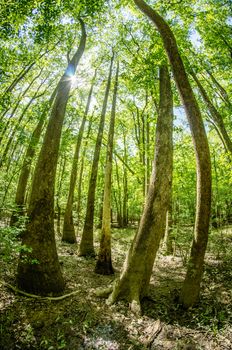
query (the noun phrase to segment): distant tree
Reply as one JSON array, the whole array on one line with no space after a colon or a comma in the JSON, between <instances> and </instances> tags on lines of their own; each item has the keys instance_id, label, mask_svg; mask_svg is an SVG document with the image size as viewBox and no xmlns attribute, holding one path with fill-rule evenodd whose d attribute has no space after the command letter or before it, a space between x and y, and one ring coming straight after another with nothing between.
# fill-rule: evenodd
<instances>
[{"instance_id":1,"label":"distant tree","mask_svg":"<svg viewBox=\"0 0 232 350\"><path fill-rule=\"evenodd\" d=\"M88 193L87 205L85 218L83 231L80 244L79 252L79 256L94 256L95 254L93 242L93 234L94 214L95 198L96 186L98 170L98 166L103 137L103 133L105 122L105 118L110 88L111 82L113 62L114 58L114 54L113 53L111 60L109 72L105 93L99 125L97 137L95 146L94 155L91 172Z\"/></svg>"},{"instance_id":2,"label":"distant tree","mask_svg":"<svg viewBox=\"0 0 232 350\"><path fill-rule=\"evenodd\" d=\"M114 131L115 125L116 105L118 85L119 64L118 62L117 66L112 104L110 124L108 135L107 152L105 169L104 188L103 208L102 221L101 235L100 246L98 254L98 257L95 268L95 272L104 275L113 274L114 270L112 265L111 252L111 196L111 181L112 169L113 151Z\"/></svg>"},{"instance_id":3,"label":"distant tree","mask_svg":"<svg viewBox=\"0 0 232 350\"><path fill-rule=\"evenodd\" d=\"M68 198L65 210L63 228L63 233L62 240L71 243L76 243L75 230L73 220L73 212L72 214L73 206L73 200L77 177L77 169L79 158L79 156L83 135L86 122L92 95L94 83L96 75L96 71L91 85L89 93L85 110L81 125L78 133L75 150L74 154L70 179Z\"/></svg>"}]
</instances>

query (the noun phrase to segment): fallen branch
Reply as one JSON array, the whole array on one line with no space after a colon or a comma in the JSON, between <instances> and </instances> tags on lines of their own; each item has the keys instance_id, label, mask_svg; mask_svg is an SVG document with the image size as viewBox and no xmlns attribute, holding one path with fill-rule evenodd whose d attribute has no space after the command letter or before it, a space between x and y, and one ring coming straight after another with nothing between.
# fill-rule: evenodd
<instances>
[{"instance_id":1,"label":"fallen branch","mask_svg":"<svg viewBox=\"0 0 232 350\"><path fill-rule=\"evenodd\" d=\"M12 285L3 281L0 281L0 284L5 286L15 292L15 293L23 295L31 298L35 298L41 300L59 301L76 294L80 291L79 290L77 291L72 292L68 294L63 295L56 297L41 296L33 294L28 293L18 289Z\"/></svg>"}]
</instances>

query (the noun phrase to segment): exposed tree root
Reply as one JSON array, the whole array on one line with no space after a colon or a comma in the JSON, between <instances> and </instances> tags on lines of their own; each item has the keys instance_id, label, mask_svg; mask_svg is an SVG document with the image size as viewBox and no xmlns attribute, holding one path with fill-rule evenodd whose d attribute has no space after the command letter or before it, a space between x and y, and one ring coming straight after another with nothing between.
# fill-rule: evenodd
<instances>
[{"instance_id":1,"label":"exposed tree root","mask_svg":"<svg viewBox=\"0 0 232 350\"><path fill-rule=\"evenodd\" d=\"M23 295L28 297L37 299L42 300L48 300L55 301L59 301L76 294L80 291L79 290L77 291L72 292L68 294L63 295L56 297L41 296L33 294L28 293L18 289L12 285L3 281L0 281L0 284L5 286L15 292L15 293Z\"/></svg>"},{"instance_id":2,"label":"exposed tree root","mask_svg":"<svg viewBox=\"0 0 232 350\"><path fill-rule=\"evenodd\" d=\"M142 313L140 301L137 298L133 300L132 301L130 304L130 308L133 313L137 316L141 316Z\"/></svg>"},{"instance_id":3,"label":"exposed tree root","mask_svg":"<svg viewBox=\"0 0 232 350\"><path fill-rule=\"evenodd\" d=\"M109 294L112 293L113 289L113 286L112 285L107 288L100 288L96 289L95 294L97 297L101 297L104 298L108 297Z\"/></svg>"}]
</instances>

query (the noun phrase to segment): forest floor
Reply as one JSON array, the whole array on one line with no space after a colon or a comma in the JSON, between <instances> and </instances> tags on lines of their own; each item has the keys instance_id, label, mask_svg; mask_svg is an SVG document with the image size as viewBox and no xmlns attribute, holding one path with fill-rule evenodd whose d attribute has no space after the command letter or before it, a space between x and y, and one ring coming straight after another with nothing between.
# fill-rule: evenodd
<instances>
[{"instance_id":1,"label":"forest floor","mask_svg":"<svg viewBox=\"0 0 232 350\"><path fill-rule=\"evenodd\" d=\"M22 349L41 349L52 350L56 349L85 350L97 349L102 350L133 350L144 349L163 350L232 349L232 237L232 228L226 228L211 233L208 249L200 303L195 308L185 311L177 304L177 296L185 275L187 252L185 244L178 246L174 256L164 256L160 253L154 267L151 283L149 298L142 302L143 316L137 317L133 314L125 302L120 302L110 307L106 305L105 299L97 297L95 293L96 289L108 287L115 277L98 275L94 273L95 260L80 258L77 254L78 244L70 245L62 243L58 240L59 257L66 282L65 294L75 291L78 293L60 301L39 300L20 295L14 292L5 285L1 285L1 311L0 346L1 350ZM121 230L113 229L112 250L114 266L119 271L122 265L135 230ZM2 272L1 280L14 285L15 270L17 265L16 256L12 256L10 261L2 262Z\"/></svg>"}]
</instances>

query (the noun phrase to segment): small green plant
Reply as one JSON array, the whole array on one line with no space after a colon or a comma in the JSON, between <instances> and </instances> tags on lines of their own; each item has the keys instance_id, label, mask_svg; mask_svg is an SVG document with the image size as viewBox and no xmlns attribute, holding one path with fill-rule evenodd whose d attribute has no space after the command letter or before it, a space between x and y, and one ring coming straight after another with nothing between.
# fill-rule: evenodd
<instances>
[{"instance_id":1,"label":"small green plant","mask_svg":"<svg viewBox=\"0 0 232 350\"><path fill-rule=\"evenodd\" d=\"M0 230L0 255L2 260L6 262L10 262L14 260L18 255L20 253L25 256L25 262L31 261L29 262L32 264L39 264L39 260L32 258L30 258L30 253L32 253L32 248L21 244L21 240L20 237L25 230L25 224L27 219L28 218L24 216L19 218L16 226L9 226L1 227Z\"/></svg>"}]
</instances>

